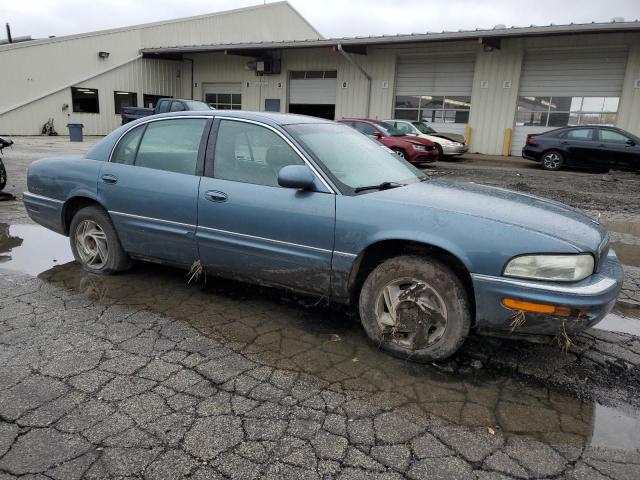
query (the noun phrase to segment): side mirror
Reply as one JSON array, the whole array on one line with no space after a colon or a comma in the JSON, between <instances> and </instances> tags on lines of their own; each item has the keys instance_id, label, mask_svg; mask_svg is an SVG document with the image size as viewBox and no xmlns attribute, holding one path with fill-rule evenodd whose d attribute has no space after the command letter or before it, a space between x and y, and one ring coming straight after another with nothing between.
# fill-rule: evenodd
<instances>
[{"instance_id":1,"label":"side mirror","mask_svg":"<svg viewBox=\"0 0 640 480\"><path fill-rule=\"evenodd\" d=\"M629 139L625 141L626 145L630 146L634 146L637 144L631 139Z\"/></svg>"},{"instance_id":2,"label":"side mirror","mask_svg":"<svg viewBox=\"0 0 640 480\"><path fill-rule=\"evenodd\" d=\"M379 139L378 140L382 138L382 133L381 133L377 131L372 134L372 135L375 139Z\"/></svg>"},{"instance_id":3,"label":"side mirror","mask_svg":"<svg viewBox=\"0 0 640 480\"><path fill-rule=\"evenodd\" d=\"M313 189L314 183L314 176L310 169L306 166L300 165L289 165L280 169L278 173L278 183L281 187L308 190Z\"/></svg>"}]
</instances>

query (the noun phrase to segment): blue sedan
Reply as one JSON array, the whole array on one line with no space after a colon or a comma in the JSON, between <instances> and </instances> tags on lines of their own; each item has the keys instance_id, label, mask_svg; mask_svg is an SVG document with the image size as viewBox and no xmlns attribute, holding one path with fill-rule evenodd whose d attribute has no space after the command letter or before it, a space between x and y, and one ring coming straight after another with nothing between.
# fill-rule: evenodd
<instances>
[{"instance_id":1,"label":"blue sedan","mask_svg":"<svg viewBox=\"0 0 640 480\"><path fill-rule=\"evenodd\" d=\"M29 169L25 206L32 220L69 237L75 259L89 272L107 274L125 271L134 258L188 267L198 262L208 273L310 294L358 307L363 328L373 342L394 355L421 361L446 358L458 350L472 329L481 334L528 337L570 334L594 325L610 311L621 289L623 273L603 226L579 211L559 203L498 188L433 180L371 139L344 125L305 116L261 113L210 111L157 115L129 123L107 136L82 158L52 158L34 162Z\"/></svg>"}]
</instances>

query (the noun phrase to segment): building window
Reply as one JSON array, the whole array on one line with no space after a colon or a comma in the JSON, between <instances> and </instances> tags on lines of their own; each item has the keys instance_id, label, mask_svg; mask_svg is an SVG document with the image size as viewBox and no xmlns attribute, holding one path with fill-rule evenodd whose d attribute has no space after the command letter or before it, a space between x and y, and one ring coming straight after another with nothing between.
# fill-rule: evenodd
<instances>
[{"instance_id":1,"label":"building window","mask_svg":"<svg viewBox=\"0 0 640 480\"><path fill-rule=\"evenodd\" d=\"M422 96L396 96L394 117L397 119L402 119L416 121L425 121L433 123L459 123L464 124L468 123L471 103L471 97L467 96L434 96L424 95Z\"/></svg>"},{"instance_id":2,"label":"building window","mask_svg":"<svg viewBox=\"0 0 640 480\"><path fill-rule=\"evenodd\" d=\"M173 98L172 96L166 95L144 94L143 95L143 99L144 107L147 108L155 108L156 105L159 100L163 98Z\"/></svg>"},{"instance_id":3,"label":"building window","mask_svg":"<svg viewBox=\"0 0 640 480\"><path fill-rule=\"evenodd\" d=\"M115 114L121 114L123 108L128 107L137 107L137 93L133 92L114 91L114 98Z\"/></svg>"},{"instance_id":4,"label":"building window","mask_svg":"<svg viewBox=\"0 0 640 480\"><path fill-rule=\"evenodd\" d=\"M539 126L552 127L573 126L590 124L609 125L615 125L619 103L619 97L580 97L528 96L519 98L516 119L516 126Z\"/></svg>"},{"instance_id":5,"label":"building window","mask_svg":"<svg viewBox=\"0 0 640 480\"><path fill-rule=\"evenodd\" d=\"M99 97L97 89L71 87L72 103L73 113L99 113Z\"/></svg>"},{"instance_id":6,"label":"building window","mask_svg":"<svg viewBox=\"0 0 640 480\"><path fill-rule=\"evenodd\" d=\"M241 103L241 94L221 93L205 93L205 102L211 107L221 110L239 110L242 108Z\"/></svg>"}]
</instances>

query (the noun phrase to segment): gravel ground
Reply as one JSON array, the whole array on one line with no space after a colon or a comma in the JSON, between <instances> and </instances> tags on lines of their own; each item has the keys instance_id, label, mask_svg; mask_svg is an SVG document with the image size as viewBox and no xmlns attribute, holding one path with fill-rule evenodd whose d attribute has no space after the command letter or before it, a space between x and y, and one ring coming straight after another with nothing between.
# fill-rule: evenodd
<instances>
[{"instance_id":1,"label":"gravel ground","mask_svg":"<svg viewBox=\"0 0 640 480\"><path fill-rule=\"evenodd\" d=\"M185 272L143 263L126 275L99 277L85 273L71 260L64 240L30 224L19 202L1 202L0 213L0 337L0 478L64 479L83 478L317 478L508 479L513 478L640 479L640 337L594 330L579 336L568 353L555 346L471 337L454 359L435 365L418 365L391 358L368 343L357 323L344 311L312 305L309 300L277 291L217 280L187 285ZM627 190L606 204L590 200L586 185L603 175L560 172L567 185L574 174L581 184L570 200L553 196L548 174L512 162L486 161L471 155L467 165L440 162L429 170L455 178L505 186L519 173L532 190L602 214L603 220L620 222L618 243L634 246L638 232L625 226L637 220L637 196L629 193L637 177L614 173L610 186L623 184ZM18 146L6 153L10 192L23 192L26 167L36 157L68 151L83 152L91 143L69 144L66 139L18 138ZM633 314L636 293L629 289L629 302L620 307Z\"/></svg>"}]
</instances>

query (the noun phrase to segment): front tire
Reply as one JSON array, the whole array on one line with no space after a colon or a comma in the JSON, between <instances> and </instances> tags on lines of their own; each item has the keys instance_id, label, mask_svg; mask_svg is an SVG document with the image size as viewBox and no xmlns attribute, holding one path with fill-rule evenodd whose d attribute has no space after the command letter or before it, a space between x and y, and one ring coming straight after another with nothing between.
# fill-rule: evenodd
<instances>
[{"instance_id":1,"label":"front tire","mask_svg":"<svg viewBox=\"0 0 640 480\"><path fill-rule=\"evenodd\" d=\"M559 170L562 166L564 162L564 158L560 152L553 150L543 153L541 160L541 165L543 169L553 171Z\"/></svg>"},{"instance_id":2,"label":"front tire","mask_svg":"<svg viewBox=\"0 0 640 480\"><path fill-rule=\"evenodd\" d=\"M471 313L467 293L459 278L450 268L440 261L432 258L415 256L399 256L386 261L374 269L367 278L360 293L359 308L362 325L369 338L379 347L397 357L423 362L446 359L457 351L468 335L471 323Z\"/></svg>"},{"instance_id":3,"label":"front tire","mask_svg":"<svg viewBox=\"0 0 640 480\"><path fill-rule=\"evenodd\" d=\"M111 274L123 271L129 268L131 263L129 257L124 251L108 214L101 208L97 206L88 206L78 211L72 219L69 232L69 237L72 251L76 260L86 271L97 274Z\"/></svg>"},{"instance_id":4,"label":"front tire","mask_svg":"<svg viewBox=\"0 0 640 480\"><path fill-rule=\"evenodd\" d=\"M407 160L407 156L405 152L401 149L399 148L394 148L392 149L394 153L405 160Z\"/></svg>"}]
</instances>

